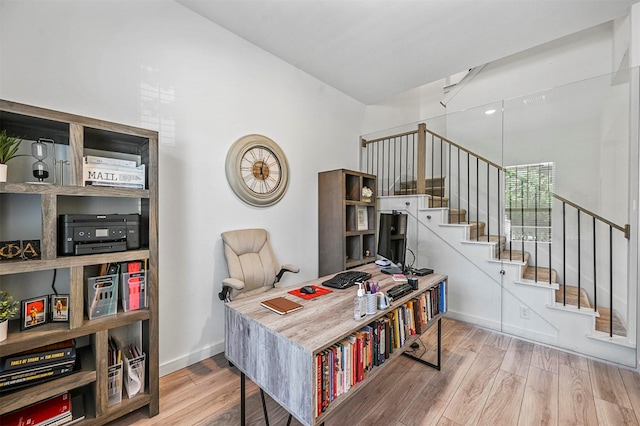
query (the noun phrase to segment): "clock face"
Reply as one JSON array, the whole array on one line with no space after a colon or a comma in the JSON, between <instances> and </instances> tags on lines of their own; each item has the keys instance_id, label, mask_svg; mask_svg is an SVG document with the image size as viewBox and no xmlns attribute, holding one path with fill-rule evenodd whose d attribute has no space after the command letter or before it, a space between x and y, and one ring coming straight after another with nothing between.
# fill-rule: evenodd
<instances>
[{"instance_id":1,"label":"clock face","mask_svg":"<svg viewBox=\"0 0 640 426\"><path fill-rule=\"evenodd\" d=\"M243 182L249 189L257 194L268 194L278 189L282 177L280 160L270 149L264 146L254 146L246 151L242 157L240 166L242 175Z\"/></svg>"},{"instance_id":2,"label":"clock face","mask_svg":"<svg viewBox=\"0 0 640 426\"><path fill-rule=\"evenodd\" d=\"M240 199L251 205L261 207L273 205L283 197L288 185L288 164L283 151L273 140L261 135L247 135L237 140L228 151L226 162L226 175L232 189Z\"/></svg>"}]
</instances>

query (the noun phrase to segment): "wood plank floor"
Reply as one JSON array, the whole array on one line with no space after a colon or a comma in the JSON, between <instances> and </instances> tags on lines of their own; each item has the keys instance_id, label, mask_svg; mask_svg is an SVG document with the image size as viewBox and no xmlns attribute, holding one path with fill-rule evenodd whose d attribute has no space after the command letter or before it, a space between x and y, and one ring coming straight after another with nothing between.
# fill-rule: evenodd
<instances>
[{"instance_id":1,"label":"wood plank floor","mask_svg":"<svg viewBox=\"0 0 640 426\"><path fill-rule=\"evenodd\" d=\"M368 383L361 392L336 410L335 414L325 422L326 426L359 425L363 426L468 425L640 425L640 376L636 372L542 346L445 318L443 322L443 337L442 370L438 371L406 357L401 357L388 367L385 374ZM239 424L239 371L229 365L221 354L160 378L160 414L152 419L138 411L114 422L109 426L132 425L195 425L218 426ZM264 421L258 388L247 379L247 425L264 425ZM414 353L431 362L435 361L436 326L421 338L422 345ZM286 425L288 414L267 395L270 425ZM301 425L294 419L291 425Z\"/></svg>"}]
</instances>

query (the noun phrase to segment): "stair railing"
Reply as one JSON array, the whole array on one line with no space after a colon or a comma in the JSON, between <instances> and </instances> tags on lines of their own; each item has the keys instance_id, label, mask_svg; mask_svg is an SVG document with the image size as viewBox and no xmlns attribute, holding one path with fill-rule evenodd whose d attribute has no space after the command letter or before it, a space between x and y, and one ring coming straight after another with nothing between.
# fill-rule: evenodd
<instances>
[{"instance_id":1,"label":"stair railing","mask_svg":"<svg viewBox=\"0 0 640 426\"><path fill-rule=\"evenodd\" d=\"M508 240L508 259L513 261L513 252L520 252L524 262L526 249L524 239L519 249L513 250L513 242L504 228L505 209L502 190L505 171L503 167L426 128L426 123L419 123L418 129L371 140L360 139L363 150L361 170L378 176L378 196L386 196L420 194L429 196L429 207L447 207L452 218L452 207L458 210L456 223L463 223L461 211L466 207L467 214L466 223L475 223L475 232L471 232L470 239L481 241L491 241L492 225L496 227L497 257L502 259L503 240ZM582 286L582 240L580 233L580 220L583 215L591 219L593 231L593 282L594 310L597 311L597 284L598 248L596 240L597 223L609 228L609 308L611 312L608 334L613 335L613 249L614 231L621 231L628 241L630 233L630 225L620 226L554 193L553 198L562 203L562 261L563 281L567 283L567 205L577 211L576 222L578 227L576 268L578 279L578 295ZM532 242L535 255L533 260L534 280L538 282L538 270L544 267L538 265L538 246L543 243L536 239ZM551 241L544 243L548 253L548 283L552 285L552 265ZM483 236L480 232L479 222L487 224ZM563 296L562 305L566 306L566 284L562 291ZM446 181L446 185L436 187L436 181ZM578 309L582 302L578 296Z\"/></svg>"}]
</instances>

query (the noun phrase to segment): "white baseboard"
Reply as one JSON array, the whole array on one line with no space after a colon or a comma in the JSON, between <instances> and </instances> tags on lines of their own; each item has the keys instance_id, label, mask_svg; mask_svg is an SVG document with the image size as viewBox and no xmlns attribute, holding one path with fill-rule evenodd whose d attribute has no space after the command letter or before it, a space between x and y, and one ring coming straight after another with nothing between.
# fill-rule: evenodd
<instances>
[{"instance_id":1,"label":"white baseboard","mask_svg":"<svg viewBox=\"0 0 640 426\"><path fill-rule=\"evenodd\" d=\"M224 352L225 343L222 341L213 344L196 352L189 353L184 356L168 362L161 363L159 367L159 373L160 377L167 375L180 369L185 368L191 365L218 354Z\"/></svg>"}]
</instances>

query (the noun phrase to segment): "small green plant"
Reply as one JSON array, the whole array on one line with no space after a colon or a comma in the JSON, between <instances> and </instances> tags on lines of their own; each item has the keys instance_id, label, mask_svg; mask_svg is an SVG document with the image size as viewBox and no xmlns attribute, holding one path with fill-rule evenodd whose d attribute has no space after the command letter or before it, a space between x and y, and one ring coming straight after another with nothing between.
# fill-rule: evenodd
<instances>
[{"instance_id":1,"label":"small green plant","mask_svg":"<svg viewBox=\"0 0 640 426\"><path fill-rule=\"evenodd\" d=\"M9 293L4 291L0 291L0 323L5 321L9 319L15 315L19 310L19 302L13 299L12 295Z\"/></svg>"},{"instance_id":2,"label":"small green plant","mask_svg":"<svg viewBox=\"0 0 640 426\"><path fill-rule=\"evenodd\" d=\"M0 164L5 164L14 157L18 156L17 152L22 141L21 139L12 136L8 136L5 129L0 132Z\"/></svg>"}]
</instances>

